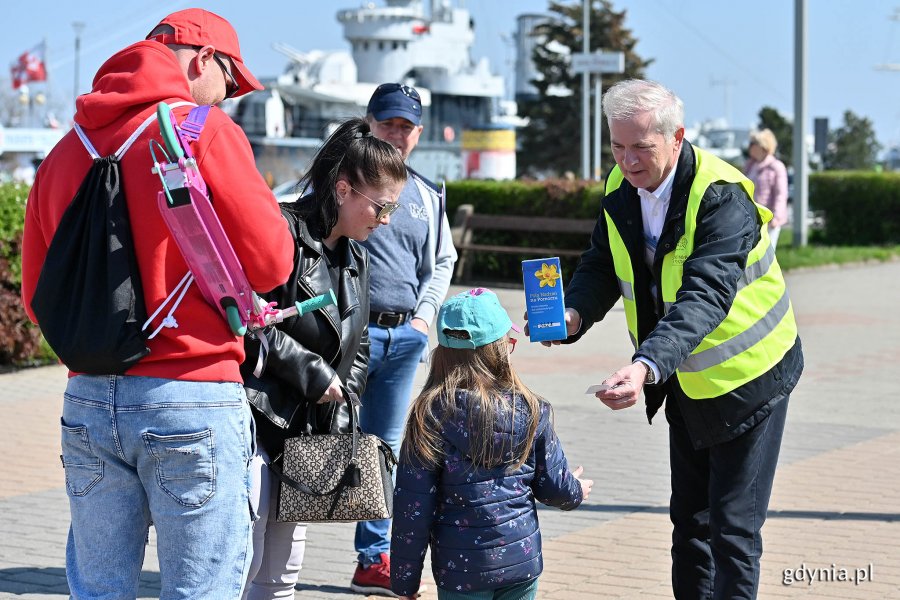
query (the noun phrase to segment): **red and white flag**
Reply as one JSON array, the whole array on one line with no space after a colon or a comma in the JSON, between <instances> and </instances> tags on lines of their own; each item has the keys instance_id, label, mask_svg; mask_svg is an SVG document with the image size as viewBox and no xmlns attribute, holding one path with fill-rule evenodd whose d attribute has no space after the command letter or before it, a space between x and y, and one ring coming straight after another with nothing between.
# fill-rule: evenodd
<instances>
[{"instance_id":1,"label":"red and white flag","mask_svg":"<svg viewBox=\"0 0 900 600\"><path fill-rule=\"evenodd\" d=\"M19 56L16 62L11 65L11 77L13 89L16 89L25 83L37 81L47 81L47 75L45 61L45 51L46 43L42 42Z\"/></svg>"}]
</instances>

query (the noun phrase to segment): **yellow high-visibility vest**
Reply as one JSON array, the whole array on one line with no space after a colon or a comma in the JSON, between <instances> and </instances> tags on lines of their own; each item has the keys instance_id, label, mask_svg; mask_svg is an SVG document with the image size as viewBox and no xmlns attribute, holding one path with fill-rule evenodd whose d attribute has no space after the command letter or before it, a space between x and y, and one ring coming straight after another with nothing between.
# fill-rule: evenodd
<instances>
[{"instance_id":1,"label":"yellow high-visibility vest","mask_svg":"<svg viewBox=\"0 0 900 600\"><path fill-rule=\"evenodd\" d=\"M760 240L750 253L732 305L724 320L708 334L676 370L676 375L683 390L692 399L712 398L727 393L765 373L778 363L794 344L797 334L796 322L781 270L767 232L772 213L766 208L756 204L762 222ZM663 257L660 285L665 312L670 311L683 280L683 265L693 251L697 215L703 197L710 184L720 182L739 184L753 198L753 184L735 168L706 151L695 148L696 174L690 190L684 218L684 232L672 251ZM613 260L623 299L629 333L636 350L638 346L638 328L631 257L619 231L608 213L604 210ZM606 195L610 194L620 186L624 176L616 165L606 183Z\"/></svg>"}]
</instances>

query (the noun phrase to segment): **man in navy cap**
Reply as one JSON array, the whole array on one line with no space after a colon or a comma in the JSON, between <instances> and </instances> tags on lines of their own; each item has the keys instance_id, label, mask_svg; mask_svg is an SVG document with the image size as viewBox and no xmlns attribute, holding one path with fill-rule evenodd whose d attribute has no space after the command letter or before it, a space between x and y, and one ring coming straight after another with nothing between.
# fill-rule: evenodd
<instances>
[{"instance_id":1,"label":"man in navy cap","mask_svg":"<svg viewBox=\"0 0 900 600\"><path fill-rule=\"evenodd\" d=\"M428 329L448 291L457 255L452 243L442 187L429 181L408 167L409 178L399 197L400 208L391 216L391 227L375 232L363 245L369 250L371 311L369 324L370 358L366 391L363 396L360 420L363 431L382 437L398 455L407 409L412 397L412 385L418 363L427 358ZM421 97L413 87L396 83L385 83L376 88L367 106L367 118L375 136L394 145L406 161L416 145L423 130ZM389 558L390 544L390 520L360 522L357 526L355 544L359 562L351 584L353 591L391 595Z\"/></svg>"}]
</instances>

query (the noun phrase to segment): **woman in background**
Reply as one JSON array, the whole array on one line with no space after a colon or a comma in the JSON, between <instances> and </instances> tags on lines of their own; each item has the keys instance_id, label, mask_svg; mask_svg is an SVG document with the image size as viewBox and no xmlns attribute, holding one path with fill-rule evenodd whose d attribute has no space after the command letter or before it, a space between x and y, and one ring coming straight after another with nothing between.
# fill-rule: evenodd
<instances>
[{"instance_id":1,"label":"woman in background","mask_svg":"<svg viewBox=\"0 0 900 600\"><path fill-rule=\"evenodd\" d=\"M776 158L774 154L777 147L777 140L770 129L750 133L749 158L744 167L744 172L755 185L754 201L768 208L773 214L773 218L768 224L768 231L773 249L777 245L780 229L787 221L788 180L786 167L783 162Z\"/></svg>"}]
</instances>

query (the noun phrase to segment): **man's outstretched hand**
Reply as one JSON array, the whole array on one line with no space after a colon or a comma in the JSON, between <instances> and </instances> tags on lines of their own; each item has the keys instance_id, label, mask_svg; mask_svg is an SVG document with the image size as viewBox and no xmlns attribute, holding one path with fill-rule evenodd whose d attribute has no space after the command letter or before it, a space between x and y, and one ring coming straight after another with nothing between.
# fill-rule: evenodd
<instances>
[{"instance_id":1,"label":"man's outstretched hand","mask_svg":"<svg viewBox=\"0 0 900 600\"><path fill-rule=\"evenodd\" d=\"M648 366L638 361L621 368L602 382L610 387L594 394L597 398L612 410L618 410L630 407L637 403L648 373Z\"/></svg>"}]
</instances>

